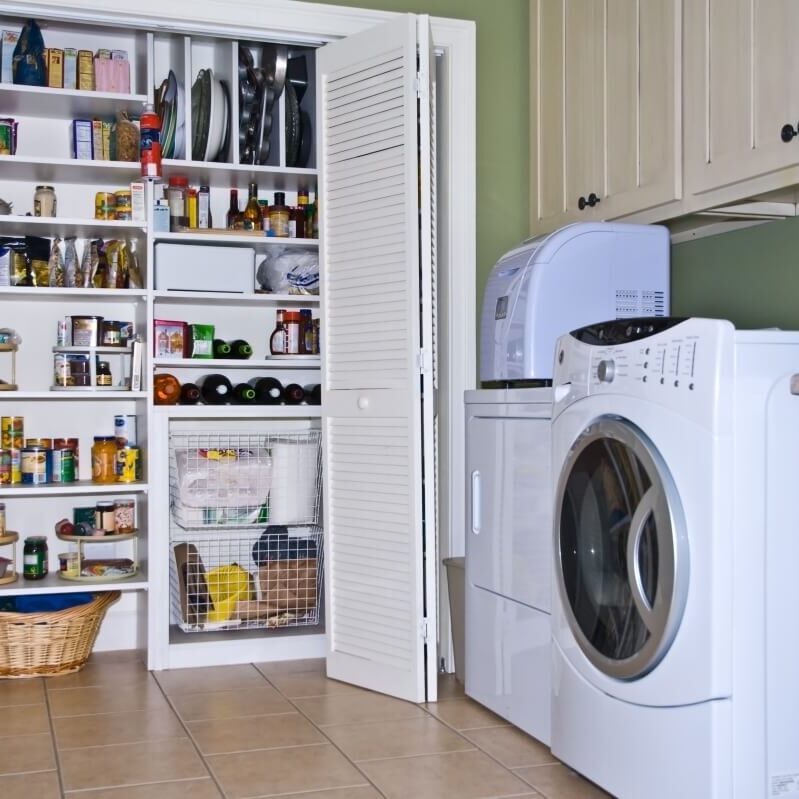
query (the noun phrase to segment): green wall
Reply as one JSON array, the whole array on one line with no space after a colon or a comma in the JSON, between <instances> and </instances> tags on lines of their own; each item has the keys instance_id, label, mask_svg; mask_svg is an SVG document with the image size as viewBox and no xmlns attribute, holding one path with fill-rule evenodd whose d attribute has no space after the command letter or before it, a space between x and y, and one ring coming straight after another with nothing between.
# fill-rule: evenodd
<instances>
[{"instance_id":1,"label":"green wall","mask_svg":"<svg viewBox=\"0 0 799 799\"><path fill-rule=\"evenodd\" d=\"M528 236L529 204L529 135L528 0L425 0L419 3L408 0L340 0L335 4L387 11L422 13L440 17L475 20L476 26L477 76L476 96L477 100L476 133L477 161L476 177L477 201L477 267L478 319L484 285L491 268L500 255Z\"/></svg>"},{"instance_id":2,"label":"green wall","mask_svg":"<svg viewBox=\"0 0 799 799\"><path fill-rule=\"evenodd\" d=\"M738 327L750 328L763 327L799 328L799 219L777 221L672 246L672 311L674 315L719 317L729 319Z\"/></svg>"}]
</instances>

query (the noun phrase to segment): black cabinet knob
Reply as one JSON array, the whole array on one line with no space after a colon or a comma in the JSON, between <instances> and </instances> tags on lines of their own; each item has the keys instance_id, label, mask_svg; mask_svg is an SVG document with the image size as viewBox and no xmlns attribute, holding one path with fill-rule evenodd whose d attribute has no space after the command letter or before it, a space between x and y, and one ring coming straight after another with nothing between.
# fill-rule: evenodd
<instances>
[{"instance_id":1,"label":"black cabinet knob","mask_svg":"<svg viewBox=\"0 0 799 799\"><path fill-rule=\"evenodd\" d=\"M582 196L578 198L578 206L579 210L584 210L586 206L593 207L597 205L600 201L600 198L593 192L591 192L586 200L586 198Z\"/></svg>"},{"instance_id":2,"label":"black cabinet knob","mask_svg":"<svg viewBox=\"0 0 799 799\"><path fill-rule=\"evenodd\" d=\"M793 138L799 134L799 125L796 129L790 124L785 124L781 129L780 136L782 141L786 143L791 142Z\"/></svg>"}]
</instances>

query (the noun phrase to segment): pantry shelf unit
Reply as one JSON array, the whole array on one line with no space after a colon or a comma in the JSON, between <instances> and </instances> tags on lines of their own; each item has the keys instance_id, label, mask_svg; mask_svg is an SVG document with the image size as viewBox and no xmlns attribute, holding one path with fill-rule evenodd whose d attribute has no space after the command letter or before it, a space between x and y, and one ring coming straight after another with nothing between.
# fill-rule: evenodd
<instances>
[{"instance_id":1,"label":"pantry shelf unit","mask_svg":"<svg viewBox=\"0 0 799 799\"><path fill-rule=\"evenodd\" d=\"M55 184L60 183L79 183L88 186L122 185L140 179L140 167L138 162L133 163L118 161L84 160L68 158L56 158L41 156L25 156L17 155L0 155L0 172L4 180L24 180Z\"/></svg>"},{"instance_id":2,"label":"pantry shelf unit","mask_svg":"<svg viewBox=\"0 0 799 799\"><path fill-rule=\"evenodd\" d=\"M0 83L0 105L6 115L22 114L26 116L49 118L55 116L78 118L91 118L95 116L113 116L120 111L124 111L133 116L138 116L144 103L148 100L147 95L117 93L19 85L7 83Z\"/></svg>"},{"instance_id":3,"label":"pantry shelf unit","mask_svg":"<svg viewBox=\"0 0 799 799\"><path fill-rule=\"evenodd\" d=\"M153 237L154 241L202 244L221 244L228 245L241 244L259 247L263 245L287 247L291 248L296 247L318 247L318 239L308 238L289 238L270 236L261 231L256 231L249 233L240 231L214 228L206 231L199 231L190 229L166 233L155 233Z\"/></svg>"},{"instance_id":4,"label":"pantry shelf unit","mask_svg":"<svg viewBox=\"0 0 799 799\"><path fill-rule=\"evenodd\" d=\"M321 410L320 406L296 405L223 405L219 406L209 405L172 405L170 406L156 406L154 410L156 414L172 419L223 420L245 420L249 418L292 419L317 419L321 417Z\"/></svg>"},{"instance_id":5,"label":"pantry shelf unit","mask_svg":"<svg viewBox=\"0 0 799 799\"><path fill-rule=\"evenodd\" d=\"M266 293L242 294L169 290L153 291L153 298L156 302L163 301L172 304L226 306L244 306L257 305L272 306L295 305L319 308L319 295L299 295Z\"/></svg>"},{"instance_id":6,"label":"pantry shelf unit","mask_svg":"<svg viewBox=\"0 0 799 799\"><path fill-rule=\"evenodd\" d=\"M148 483L141 481L126 483L115 483L103 484L95 483L90 480L78 480L68 483L50 483L38 485L21 484L7 485L0 485L0 496L7 497L32 497L70 495L90 495L113 494L146 493L149 489Z\"/></svg>"},{"instance_id":7,"label":"pantry shelf unit","mask_svg":"<svg viewBox=\"0 0 799 799\"><path fill-rule=\"evenodd\" d=\"M41 217L15 216L0 216L0 234L47 236L52 235L52 230L57 230L60 236L65 237L72 236L82 238L112 238L120 235L124 236L129 231L142 232L145 227L144 222L84 219L56 217Z\"/></svg>"},{"instance_id":8,"label":"pantry shelf unit","mask_svg":"<svg viewBox=\"0 0 799 799\"><path fill-rule=\"evenodd\" d=\"M109 545L114 545L126 542L131 542L133 557L124 562L124 567L130 570L129 573L96 575L72 574L65 572L59 572L60 578L69 582L97 584L122 582L134 579L137 575L139 569L138 554L138 531L127 533L117 533L100 536L80 536L57 533L57 538L75 547L78 563L78 569L82 572L87 560L93 560L87 556L86 547L97 554L96 546L100 546L107 549ZM107 568L111 561L118 561L118 558L100 558L92 559L101 563Z\"/></svg>"},{"instance_id":9,"label":"pantry shelf unit","mask_svg":"<svg viewBox=\"0 0 799 799\"><path fill-rule=\"evenodd\" d=\"M55 594L84 592L88 590L95 592L101 592L114 590L129 591L147 590L148 584L148 576L146 568L139 564L139 569L136 575L129 579L88 583L64 580L55 572L51 570L45 578L38 580L26 580L21 577L14 583L7 585L0 585L0 597L5 596L29 594Z\"/></svg>"},{"instance_id":10,"label":"pantry shelf unit","mask_svg":"<svg viewBox=\"0 0 799 799\"><path fill-rule=\"evenodd\" d=\"M226 369L264 369L268 368L289 369L307 369L318 368L320 364L319 356L288 356L278 359L273 356L272 358L243 360L237 359L209 359L193 358L185 359L154 358L154 365L159 368Z\"/></svg>"},{"instance_id":11,"label":"pantry shelf unit","mask_svg":"<svg viewBox=\"0 0 799 799\"><path fill-rule=\"evenodd\" d=\"M104 304L116 302L125 303L133 303L146 300L146 293L141 289L105 289L50 287L12 286L8 287L0 287L0 300L6 302L10 300L29 301L33 300L63 303L66 297L72 300L95 300Z\"/></svg>"},{"instance_id":12,"label":"pantry shelf unit","mask_svg":"<svg viewBox=\"0 0 799 799\"><path fill-rule=\"evenodd\" d=\"M264 184L268 183L270 190L289 192L295 192L299 189L314 189L318 175L315 169L304 169L273 166L184 160L164 159L162 163L163 181L168 181L169 177L175 175L186 175L191 183L204 183L212 187L227 187L238 184L243 185L250 182Z\"/></svg>"},{"instance_id":13,"label":"pantry shelf unit","mask_svg":"<svg viewBox=\"0 0 799 799\"><path fill-rule=\"evenodd\" d=\"M13 396L4 397L0 393L0 399L34 401L63 401L78 400L82 401L91 400L107 401L111 399L145 399L149 398L149 393L141 391L132 392L125 388L115 389L112 397L108 397L108 389L92 387L81 387L79 391L72 387L68 390L61 390L65 387L52 387L46 391L15 391ZM118 396L124 392L124 396Z\"/></svg>"}]
</instances>

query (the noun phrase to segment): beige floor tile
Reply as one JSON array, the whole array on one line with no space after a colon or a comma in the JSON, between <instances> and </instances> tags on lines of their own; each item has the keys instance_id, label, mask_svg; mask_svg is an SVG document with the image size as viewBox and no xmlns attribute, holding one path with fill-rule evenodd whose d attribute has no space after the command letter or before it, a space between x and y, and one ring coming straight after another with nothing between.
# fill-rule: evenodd
<instances>
[{"instance_id":1,"label":"beige floor tile","mask_svg":"<svg viewBox=\"0 0 799 799\"><path fill-rule=\"evenodd\" d=\"M233 691L220 691L207 693L185 694L170 697L173 706L184 721L193 721L211 719L236 718L245 716L293 713L296 709L277 690L263 681L263 685L249 690Z\"/></svg>"},{"instance_id":2,"label":"beige floor tile","mask_svg":"<svg viewBox=\"0 0 799 799\"><path fill-rule=\"evenodd\" d=\"M181 694L233 690L242 690L267 684L262 674L250 664L180 669L154 672L156 678L166 694L171 696Z\"/></svg>"},{"instance_id":3,"label":"beige floor tile","mask_svg":"<svg viewBox=\"0 0 799 799\"><path fill-rule=\"evenodd\" d=\"M381 795L374 788L366 786L351 787L321 791L305 792L299 795L294 793L290 794L281 794L269 798L272 799L382 799Z\"/></svg>"},{"instance_id":4,"label":"beige floor tile","mask_svg":"<svg viewBox=\"0 0 799 799\"><path fill-rule=\"evenodd\" d=\"M50 730L46 704L33 704L31 705L17 705L4 708L0 714L0 728L4 737L44 733L49 733Z\"/></svg>"},{"instance_id":5,"label":"beige floor tile","mask_svg":"<svg viewBox=\"0 0 799 799\"><path fill-rule=\"evenodd\" d=\"M78 749L60 750L61 773L66 791L83 790L177 780L196 779L209 775L191 742L187 739L166 739L160 741L122 745L89 747Z\"/></svg>"},{"instance_id":6,"label":"beige floor tile","mask_svg":"<svg viewBox=\"0 0 799 799\"><path fill-rule=\"evenodd\" d=\"M152 678L145 682L119 685L111 684L88 687L65 688L56 690L47 689L51 715L55 717L124 712L166 708L168 705L164 696Z\"/></svg>"},{"instance_id":7,"label":"beige floor tile","mask_svg":"<svg viewBox=\"0 0 799 799\"><path fill-rule=\"evenodd\" d=\"M464 736L508 768L515 768L548 764L555 764L559 762L552 754L550 748L516 728L511 726L499 726L468 730L464 732Z\"/></svg>"},{"instance_id":8,"label":"beige floor tile","mask_svg":"<svg viewBox=\"0 0 799 799\"><path fill-rule=\"evenodd\" d=\"M610 795L562 764L556 765L545 765L519 769L513 771L548 799L613 799Z\"/></svg>"},{"instance_id":9,"label":"beige floor tile","mask_svg":"<svg viewBox=\"0 0 799 799\"><path fill-rule=\"evenodd\" d=\"M5 799L60 799L61 795L58 776L55 771L5 776L0 776L0 795Z\"/></svg>"},{"instance_id":10,"label":"beige floor tile","mask_svg":"<svg viewBox=\"0 0 799 799\"><path fill-rule=\"evenodd\" d=\"M187 726L201 752L206 755L306 745L327 742L320 731L298 713L277 715L241 717L233 719L218 719L207 721L189 722Z\"/></svg>"},{"instance_id":11,"label":"beige floor tile","mask_svg":"<svg viewBox=\"0 0 799 799\"><path fill-rule=\"evenodd\" d=\"M429 715L421 718L368 724L324 726L323 731L351 760L359 761L438 753L475 748L472 744Z\"/></svg>"},{"instance_id":12,"label":"beige floor tile","mask_svg":"<svg viewBox=\"0 0 799 799\"><path fill-rule=\"evenodd\" d=\"M228 799L237 799L314 791L369 784L363 775L329 744L312 746L208 756L207 761Z\"/></svg>"},{"instance_id":13,"label":"beige floor tile","mask_svg":"<svg viewBox=\"0 0 799 799\"><path fill-rule=\"evenodd\" d=\"M92 652L88 662L89 664L98 663L136 662L146 669L146 653L142 650L115 650L111 651Z\"/></svg>"},{"instance_id":14,"label":"beige floor tile","mask_svg":"<svg viewBox=\"0 0 799 799\"><path fill-rule=\"evenodd\" d=\"M424 716L424 712L418 705L371 692L336 695L293 700L297 707L318 725L358 723L366 723L376 721L387 721L405 718L419 718Z\"/></svg>"},{"instance_id":15,"label":"beige floor tile","mask_svg":"<svg viewBox=\"0 0 799 799\"><path fill-rule=\"evenodd\" d=\"M54 770L56 766L51 736L48 732L40 734L0 738L0 774ZM0 730L4 729L0 721Z\"/></svg>"},{"instance_id":16,"label":"beige floor tile","mask_svg":"<svg viewBox=\"0 0 799 799\"><path fill-rule=\"evenodd\" d=\"M390 799L450 799L484 799L496 797L516 796L530 792L528 785L481 752L473 750L442 754L374 761L359 764L361 768L383 794Z\"/></svg>"},{"instance_id":17,"label":"beige floor tile","mask_svg":"<svg viewBox=\"0 0 799 799\"><path fill-rule=\"evenodd\" d=\"M278 674L268 675L269 682L273 685L285 696L291 698L301 698L318 696L363 693L364 689L335 680L328 679L325 675L312 672L293 675L285 674Z\"/></svg>"},{"instance_id":18,"label":"beige floor tile","mask_svg":"<svg viewBox=\"0 0 799 799\"><path fill-rule=\"evenodd\" d=\"M148 682L151 678L144 664L133 661L120 661L102 660L89 663L81 670L73 674L64 675L55 680L47 680L48 691L78 687L88 687L113 683L118 685L125 684Z\"/></svg>"},{"instance_id":19,"label":"beige floor tile","mask_svg":"<svg viewBox=\"0 0 799 799\"><path fill-rule=\"evenodd\" d=\"M222 799L222 795L211 778L169 782L89 791L70 792L66 794L67 799Z\"/></svg>"},{"instance_id":20,"label":"beige floor tile","mask_svg":"<svg viewBox=\"0 0 799 799\"><path fill-rule=\"evenodd\" d=\"M313 673L325 675L326 671L326 662L324 658L315 658L287 661L279 661L259 663L255 664L256 668L268 677L275 674L288 674L295 675L305 673Z\"/></svg>"},{"instance_id":21,"label":"beige floor tile","mask_svg":"<svg viewBox=\"0 0 799 799\"><path fill-rule=\"evenodd\" d=\"M468 698L454 699L436 703L429 703L424 706L430 713L454 728L461 730L492 726L501 726L508 723L481 705Z\"/></svg>"},{"instance_id":22,"label":"beige floor tile","mask_svg":"<svg viewBox=\"0 0 799 799\"><path fill-rule=\"evenodd\" d=\"M53 723L57 748L62 749L95 746L133 743L172 738L186 738L186 733L179 720L168 706L162 708L135 712L112 713L54 718Z\"/></svg>"},{"instance_id":23,"label":"beige floor tile","mask_svg":"<svg viewBox=\"0 0 799 799\"><path fill-rule=\"evenodd\" d=\"M465 692L463 684L458 681L453 674L444 674L439 676L438 681L438 701L456 698L465 698Z\"/></svg>"},{"instance_id":24,"label":"beige floor tile","mask_svg":"<svg viewBox=\"0 0 799 799\"><path fill-rule=\"evenodd\" d=\"M44 684L42 678L0 680L0 707L43 703L45 699Z\"/></svg>"}]
</instances>

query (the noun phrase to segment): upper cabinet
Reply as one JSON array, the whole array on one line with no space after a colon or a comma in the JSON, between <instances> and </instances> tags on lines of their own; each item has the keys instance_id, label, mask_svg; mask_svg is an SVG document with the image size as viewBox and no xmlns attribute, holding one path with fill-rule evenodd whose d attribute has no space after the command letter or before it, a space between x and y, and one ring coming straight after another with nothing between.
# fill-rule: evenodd
<instances>
[{"instance_id":1,"label":"upper cabinet","mask_svg":"<svg viewBox=\"0 0 799 799\"><path fill-rule=\"evenodd\" d=\"M680 197L682 181L680 78L681 3L676 0L532 0L530 8L531 92L531 233L546 232L568 222L615 218L664 204Z\"/></svg>"},{"instance_id":2,"label":"upper cabinet","mask_svg":"<svg viewBox=\"0 0 799 799\"><path fill-rule=\"evenodd\" d=\"M799 50L796 45L799 32L799 5L793 0L689 0L684 4L685 78L684 82L686 183L686 193L698 194L769 174L799 164L799 140L792 136L799 128ZM771 176L778 181L767 188L778 188L796 181L794 176ZM733 199L748 196L748 191L738 191Z\"/></svg>"}]
</instances>

